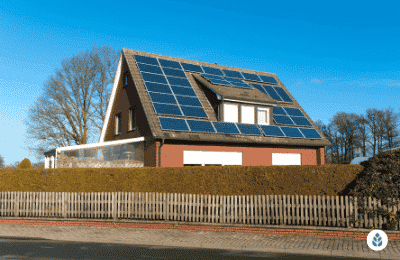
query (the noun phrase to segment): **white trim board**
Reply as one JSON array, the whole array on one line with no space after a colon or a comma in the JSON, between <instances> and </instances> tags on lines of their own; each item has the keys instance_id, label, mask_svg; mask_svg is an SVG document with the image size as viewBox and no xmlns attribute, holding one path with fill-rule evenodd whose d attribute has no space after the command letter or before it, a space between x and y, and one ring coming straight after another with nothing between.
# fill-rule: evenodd
<instances>
[{"instance_id":1,"label":"white trim board","mask_svg":"<svg viewBox=\"0 0 400 260\"><path fill-rule=\"evenodd\" d=\"M119 81L121 76L122 62L123 55L121 51L121 53L120 58L118 63L118 67L115 75L114 80L113 86L108 104L108 105L104 122L103 121L103 126L101 134L99 141L99 143L103 143L104 142L106 130L108 125L114 100L116 93Z\"/></svg>"},{"instance_id":2,"label":"white trim board","mask_svg":"<svg viewBox=\"0 0 400 260\"><path fill-rule=\"evenodd\" d=\"M142 142L146 139L143 137L137 137L139 138L123 139L125 140L111 141L106 142L91 144L87 144L71 146L57 148L56 150L57 152L64 151L80 149L91 148L104 146L117 145L127 143Z\"/></svg>"}]
</instances>

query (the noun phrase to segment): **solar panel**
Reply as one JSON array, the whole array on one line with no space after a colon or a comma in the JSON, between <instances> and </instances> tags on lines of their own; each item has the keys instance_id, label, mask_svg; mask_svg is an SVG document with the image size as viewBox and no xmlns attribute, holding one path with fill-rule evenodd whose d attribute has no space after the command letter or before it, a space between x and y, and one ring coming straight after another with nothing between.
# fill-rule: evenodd
<instances>
[{"instance_id":1,"label":"solar panel","mask_svg":"<svg viewBox=\"0 0 400 260\"><path fill-rule=\"evenodd\" d=\"M186 78L186 77L185 73L181 70L174 69L168 68L163 68L164 73L168 76L173 76L177 77Z\"/></svg>"},{"instance_id":2,"label":"solar panel","mask_svg":"<svg viewBox=\"0 0 400 260\"><path fill-rule=\"evenodd\" d=\"M175 61L160 59L159 60L159 61L162 67L164 67L178 69L182 70L182 68L179 62Z\"/></svg>"},{"instance_id":3,"label":"solar panel","mask_svg":"<svg viewBox=\"0 0 400 260\"><path fill-rule=\"evenodd\" d=\"M279 87L273 87L279 95L283 100L283 101L288 102L293 102L293 101L287 94L283 88Z\"/></svg>"},{"instance_id":4,"label":"solar panel","mask_svg":"<svg viewBox=\"0 0 400 260\"><path fill-rule=\"evenodd\" d=\"M265 90L270 96L276 100L280 101L284 101L283 100L277 93L273 88L272 86L264 85L262 85Z\"/></svg>"},{"instance_id":5,"label":"solar panel","mask_svg":"<svg viewBox=\"0 0 400 260\"><path fill-rule=\"evenodd\" d=\"M291 137L304 138L302 134L301 133L298 128L290 127L280 127L281 129L287 137Z\"/></svg>"},{"instance_id":6,"label":"solar panel","mask_svg":"<svg viewBox=\"0 0 400 260\"><path fill-rule=\"evenodd\" d=\"M181 105L194 106L198 107L202 107L202 105L197 97L178 96L176 96L176 97L177 99L179 104Z\"/></svg>"},{"instance_id":7,"label":"solar panel","mask_svg":"<svg viewBox=\"0 0 400 260\"><path fill-rule=\"evenodd\" d=\"M187 79L167 76L167 78L168 80L171 85L184 86L191 87L190 83Z\"/></svg>"},{"instance_id":8,"label":"solar panel","mask_svg":"<svg viewBox=\"0 0 400 260\"><path fill-rule=\"evenodd\" d=\"M243 75L245 79L262 82L258 76L259 75L248 73L242 72L242 76Z\"/></svg>"},{"instance_id":9,"label":"solar panel","mask_svg":"<svg viewBox=\"0 0 400 260\"><path fill-rule=\"evenodd\" d=\"M184 115L190 117L196 117L203 118L207 118L207 116L204 109L201 107L183 106L181 106L181 109Z\"/></svg>"},{"instance_id":10,"label":"solar panel","mask_svg":"<svg viewBox=\"0 0 400 260\"><path fill-rule=\"evenodd\" d=\"M257 135L262 136L262 134L257 125L253 124L236 123L236 124L239 129L241 133L241 134L248 135Z\"/></svg>"},{"instance_id":11,"label":"solar panel","mask_svg":"<svg viewBox=\"0 0 400 260\"><path fill-rule=\"evenodd\" d=\"M238 129L235 124L236 123L224 122L212 122L217 132L217 133L234 134L240 134L239 130Z\"/></svg>"},{"instance_id":12,"label":"solar panel","mask_svg":"<svg viewBox=\"0 0 400 260\"><path fill-rule=\"evenodd\" d=\"M191 64L181 62L181 64L184 70L189 71L195 72L204 73L203 69L200 67L202 66Z\"/></svg>"},{"instance_id":13,"label":"solar panel","mask_svg":"<svg viewBox=\"0 0 400 260\"><path fill-rule=\"evenodd\" d=\"M155 92L170 94L172 94L171 89L169 86L170 85L160 84L162 83L157 83L145 82L145 85L148 91Z\"/></svg>"},{"instance_id":14,"label":"solar panel","mask_svg":"<svg viewBox=\"0 0 400 260\"><path fill-rule=\"evenodd\" d=\"M297 108L285 107L284 110L286 110L287 113L291 116L304 116L302 117L306 116L301 112L301 110Z\"/></svg>"},{"instance_id":15,"label":"solar panel","mask_svg":"<svg viewBox=\"0 0 400 260\"><path fill-rule=\"evenodd\" d=\"M173 91L175 95L179 95L192 96L197 97L196 93L194 92L193 88L184 87L176 86L171 86L172 90Z\"/></svg>"},{"instance_id":16,"label":"solar panel","mask_svg":"<svg viewBox=\"0 0 400 260\"><path fill-rule=\"evenodd\" d=\"M316 129L309 129L303 128L299 128L299 130L303 133L306 138L311 139L322 139L321 135L318 133Z\"/></svg>"},{"instance_id":17,"label":"solar panel","mask_svg":"<svg viewBox=\"0 0 400 260\"><path fill-rule=\"evenodd\" d=\"M223 76L223 74L221 70L216 68L202 66L205 73L214 75Z\"/></svg>"},{"instance_id":18,"label":"solar panel","mask_svg":"<svg viewBox=\"0 0 400 260\"><path fill-rule=\"evenodd\" d=\"M291 118L295 123L296 125L301 126L313 126L310 122L306 117L302 117L292 116Z\"/></svg>"},{"instance_id":19,"label":"solar panel","mask_svg":"<svg viewBox=\"0 0 400 260\"><path fill-rule=\"evenodd\" d=\"M243 79L243 77L241 73L237 71L227 70L223 70L224 74L228 77L239 78Z\"/></svg>"},{"instance_id":20,"label":"solar panel","mask_svg":"<svg viewBox=\"0 0 400 260\"><path fill-rule=\"evenodd\" d=\"M164 104L156 103L152 103L156 112L156 114L176 115L177 115L181 116L182 114L178 106L176 105Z\"/></svg>"},{"instance_id":21,"label":"solar panel","mask_svg":"<svg viewBox=\"0 0 400 260\"><path fill-rule=\"evenodd\" d=\"M289 116L279 115L273 115L273 117L275 121L277 124L286 125L294 125L293 121L291 120Z\"/></svg>"},{"instance_id":22,"label":"solar panel","mask_svg":"<svg viewBox=\"0 0 400 260\"><path fill-rule=\"evenodd\" d=\"M202 132L215 133L215 129L213 128L212 123L208 121L194 120L186 120L190 128L190 131L195 132Z\"/></svg>"},{"instance_id":23,"label":"solar panel","mask_svg":"<svg viewBox=\"0 0 400 260\"><path fill-rule=\"evenodd\" d=\"M159 66L159 65L156 58L149 57L138 55L134 55L134 57L137 62L153 65Z\"/></svg>"},{"instance_id":24,"label":"solar panel","mask_svg":"<svg viewBox=\"0 0 400 260\"><path fill-rule=\"evenodd\" d=\"M222 78L224 77L214 76L203 74L202 76L209 81L214 84L218 84L222 85L231 86L231 84L227 81Z\"/></svg>"},{"instance_id":25,"label":"solar panel","mask_svg":"<svg viewBox=\"0 0 400 260\"><path fill-rule=\"evenodd\" d=\"M233 85L237 87L243 88L252 89L252 87L245 83L241 80L236 78L224 77L224 79Z\"/></svg>"},{"instance_id":26,"label":"solar panel","mask_svg":"<svg viewBox=\"0 0 400 260\"><path fill-rule=\"evenodd\" d=\"M171 94L166 94L153 92L149 92L149 95L153 103L173 104L176 105L177 105L177 103L173 95Z\"/></svg>"},{"instance_id":27,"label":"solar panel","mask_svg":"<svg viewBox=\"0 0 400 260\"><path fill-rule=\"evenodd\" d=\"M138 67L140 71L148 72L157 74L161 74L162 75L163 73L160 67L158 66L149 65L140 63L137 63Z\"/></svg>"},{"instance_id":28,"label":"solar panel","mask_svg":"<svg viewBox=\"0 0 400 260\"><path fill-rule=\"evenodd\" d=\"M281 131L280 127L276 126L266 125L259 125L264 135L267 136L285 137L284 133Z\"/></svg>"},{"instance_id":29,"label":"solar panel","mask_svg":"<svg viewBox=\"0 0 400 260\"><path fill-rule=\"evenodd\" d=\"M285 111L282 107L276 106L274 106L273 109L273 115L287 115Z\"/></svg>"},{"instance_id":30,"label":"solar panel","mask_svg":"<svg viewBox=\"0 0 400 260\"><path fill-rule=\"evenodd\" d=\"M171 118L159 117L158 117L161 127L162 130L166 130L185 131L189 131L189 129L184 119Z\"/></svg>"},{"instance_id":31,"label":"solar panel","mask_svg":"<svg viewBox=\"0 0 400 260\"><path fill-rule=\"evenodd\" d=\"M251 84L251 85L260 91L269 96L268 92L266 92L266 91L263 87L262 85L256 84Z\"/></svg>"},{"instance_id":32,"label":"solar panel","mask_svg":"<svg viewBox=\"0 0 400 260\"><path fill-rule=\"evenodd\" d=\"M274 77L262 75L259 75L260 78L263 82L267 83L276 84L278 83Z\"/></svg>"},{"instance_id":33,"label":"solar panel","mask_svg":"<svg viewBox=\"0 0 400 260\"><path fill-rule=\"evenodd\" d=\"M169 83L166 80L165 76L161 75L148 73L144 72L141 72L143 80L146 81L158 83L167 84Z\"/></svg>"}]
</instances>

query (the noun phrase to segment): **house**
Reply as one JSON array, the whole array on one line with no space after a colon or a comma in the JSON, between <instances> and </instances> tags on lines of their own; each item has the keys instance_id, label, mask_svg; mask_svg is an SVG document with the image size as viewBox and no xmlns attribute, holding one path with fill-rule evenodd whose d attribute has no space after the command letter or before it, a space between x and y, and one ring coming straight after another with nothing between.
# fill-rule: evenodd
<instances>
[{"instance_id":1,"label":"house","mask_svg":"<svg viewBox=\"0 0 400 260\"><path fill-rule=\"evenodd\" d=\"M296 165L324 165L324 147L331 144L275 74L248 70L125 49L122 50L99 142L104 145L119 141L143 142L143 167L176 167L196 165L241 165L245 166ZM46 165L50 165L51 159L56 161L57 153L54 149L46 153Z\"/></svg>"}]
</instances>

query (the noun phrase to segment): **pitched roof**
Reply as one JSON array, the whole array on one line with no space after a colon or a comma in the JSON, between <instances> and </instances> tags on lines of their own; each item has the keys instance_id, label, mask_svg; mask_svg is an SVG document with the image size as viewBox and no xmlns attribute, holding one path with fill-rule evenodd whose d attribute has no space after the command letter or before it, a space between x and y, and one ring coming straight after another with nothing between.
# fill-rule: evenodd
<instances>
[{"instance_id":1,"label":"pitched roof","mask_svg":"<svg viewBox=\"0 0 400 260\"><path fill-rule=\"evenodd\" d=\"M121 74L121 67L125 60L136 88L153 137L157 139L167 139L214 142L266 144L308 146L323 146L330 145L330 143L275 74L255 71L165 56L126 49L122 49L120 60L118 66L103 128L100 139L100 143L104 141L106 131ZM275 127L230 123L218 123L217 115L211 103L229 101L262 105L273 108ZM292 125L278 125L276 122ZM215 96L217 100L210 100Z\"/></svg>"}]
</instances>

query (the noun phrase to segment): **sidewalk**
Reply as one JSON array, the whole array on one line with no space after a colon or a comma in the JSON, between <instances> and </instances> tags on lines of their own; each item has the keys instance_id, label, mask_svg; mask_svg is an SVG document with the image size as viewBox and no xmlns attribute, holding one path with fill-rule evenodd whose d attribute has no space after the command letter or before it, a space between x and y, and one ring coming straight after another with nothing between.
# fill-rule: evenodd
<instances>
[{"instance_id":1,"label":"sidewalk","mask_svg":"<svg viewBox=\"0 0 400 260\"><path fill-rule=\"evenodd\" d=\"M0 217L0 237L19 237L40 238L67 241L113 243L183 247L207 248L282 253L289 253L305 255L339 256L346 257L356 257L374 259L400 259L400 231L385 231L389 240L387 247L381 251L375 252L368 247L366 240L368 233L372 230L328 227L287 226L228 224L180 222L174 221L138 221L121 219L117 221L100 219L44 218L14 218Z\"/></svg>"}]
</instances>

